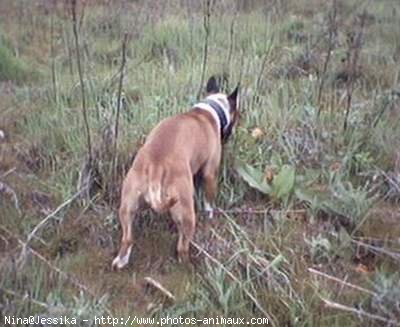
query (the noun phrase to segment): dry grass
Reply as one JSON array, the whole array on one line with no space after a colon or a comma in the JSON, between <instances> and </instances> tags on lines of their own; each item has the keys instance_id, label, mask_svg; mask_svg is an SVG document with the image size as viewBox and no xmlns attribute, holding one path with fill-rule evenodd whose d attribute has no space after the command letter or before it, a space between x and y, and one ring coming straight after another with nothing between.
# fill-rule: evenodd
<instances>
[{"instance_id":1,"label":"dry grass","mask_svg":"<svg viewBox=\"0 0 400 327\"><path fill-rule=\"evenodd\" d=\"M182 267L175 259L176 228L168 218L144 211L135 222L134 235L137 242L128 268L120 273L110 271L111 259L118 249L119 231L116 214L121 180L149 130L162 118L188 109L196 99L204 61L203 9L199 1L78 1L77 26L89 125L93 143L92 186L84 199L75 198L62 207L77 191L79 176L83 176L87 144L81 110L82 98L76 63L76 50L66 1L0 1L0 55L8 65L0 65L0 129L6 136L0 140L0 185L7 186L0 189L0 312L4 315L26 316L34 314L49 316L66 315L91 319L96 315L159 317L255 317L268 316L272 325L302 326L317 325L398 325L400 294L397 271L400 263L398 208L400 199L399 140L400 5L392 0L368 3L338 0L334 32L327 27L328 18L332 13L332 4L321 0L305 1L221 1L214 4L210 17L205 75L217 74L233 85L240 81L242 86L242 117L234 139L227 146L221 172L218 206L223 209L213 221L206 220L198 207L199 222L192 254L193 268ZM349 39L365 8L367 13L354 68L348 66ZM111 155L116 107L120 107L117 154ZM124 77L120 81L121 45L125 32L128 36ZM147 285L148 276L172 293L174 302ZM347 130L343 131L347 107L348 111ZM352 92L350 105L347 101L349 88ZM118 164L114 177L113 160ZM24 243L27 251L21 258Z\"/></svg>"}]
</instances>

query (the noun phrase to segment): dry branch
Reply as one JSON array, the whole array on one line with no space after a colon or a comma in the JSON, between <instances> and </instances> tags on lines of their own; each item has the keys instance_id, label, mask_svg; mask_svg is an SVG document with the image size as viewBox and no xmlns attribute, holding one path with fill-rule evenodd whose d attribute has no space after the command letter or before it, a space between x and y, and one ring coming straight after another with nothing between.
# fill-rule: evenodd
<instances>
[{"instance_id":1,"label":"dry branch","mask_svg":"<svg viewBox=\"0 0 400 327\"><path fill-rule=\"evenodd\" d=\"M393 320L380 316L366 312L364 310L351 307L335 302L329 300L322 297L319 298L324 302L325 306L329 308L336 309L356 314L358 317L363 316L368 318L374 320L380 321L387 324L400 326L400 322L398 321Z\"/></svg>"},{"instance_id":2,"label":"dry branch","mask_svg":"<svg viewBox=\"0 0 400 327\"><path fill-rule=\"evenodd\" d=\"M351 108L352 98L354 87L355 77L357 70L357 66L362 45L363 35L365 24L367 14L365 9L362 15L361 14L361 19L359 31L356 35L350 35L348 41L347 67L346 95L347 96L345 113L345 117L344 121L343 130L346 131L348 126L348 119Z\"/></svg>"},{"instance_id":3,"label":"dry branch","mask_svg":"<svg viewBox=\"0 0 400 327\"><path fill-rule=\"evenodd\" d=\"M355 240L352 240L353 244L354 243L358 246L366 248L372 251L372 252L385 254L386 255L395 260L400 260L400 252L396 251L391 251L387 250L382 247L376 246L363 242Z\"/></svg>"},{"instance_id":4,"label":"dry branch","mask_svg":"<svg viewBox=\"0 0 400 327\"><path fill-rule=\"evenodd\" d=\"M11 290L0 287L0 296L2 292L6 294L11 295L14 297L18 298L23 302L27 301L42 307L47 308L49 307L46 303L39 301L29 296L30 295L26 293L25 295L20 294Z\"/></svg>"},{"instance_id":5,"label":"dry branch","mask_svg":"<svg viewBox=\"0 0 400 327\"><path fill-rule=\"evenodd\" d=\"M19 214L21 214L21 212L17 195L16 193L11 187L4 183L0 181L0 194L3 193L12 197L13 199L14 205ZM3 174L6 175L7 173Z\"/></svg>"},{"instance_id":6,"label":"dry branch","mask_svg":"<svg viewBox=\"0 0 400 327\"><path fill-rule=\"evenodd\" d=\"M0 178L3 178L9 175L15 171L16 171L16 169L18 168L14 167L10 169L1 175Z\"/></svg>"},{"instance_id":7,"label":"dry branch","mask_svg":"<svg viewBox=\"0 0 400 327\"><path fill-rule=\"evenodd\" d=\"M150 277L145 277L144 280L146 283L146 284L150 285L159 291L164 295L170 300L174 302L176 301L176 299L174 295L157 281Z\"/></svg>"},{"instance_id":8,"label":"dry branch","mask_svg":"<svg viewBox=\"0 0 400 327\"><path fill-rule=\"evenodd\" d=\"M76 277L66 273L59 268L55 266L45 258L45 257L35 250L28 246L28 244L24 242L6 228L0 224L0 228L4 231L10 236L17 240L20 245L25 251L29 251L31 253L41 261L47 265L50 269L56 272L62 276L65 279L70 282L76 287L81 290L85 292L93 297L95 297L95 296L94 292L90 290L87 286L83 285Z\"/></svg>"},{"instance_id":9,"label":"dry branch","mask_svg":"<svg viewBox=\"0 0 400 327\"><path fill-rule=\"evenodd\" d=\"M206 68L208 56L208 46L210 31L210 20L211 14L212 0L204 0L205 5L203 21L203 25L205 32L204 48L203 53L203 59L201 76L198 93L197 96L198 100L201 97L205 75Z\"/></svg>"},{"instance_id":10,"label":"dry branch","mask_svg":"<svg viewBox=\"0 0 400 327\"><path fill-rule=\"evenodd\" d=\"M20 258L24 258L26 254L26 250L29 243L38 230L47 223L50 219L54 218L55 215L65 207L71 203L77 198L78 198L83 191L84 190L80 190L71 197L65 201L60 205L52 212L43 219L35 227L30 233L27 238L26 242L23 247L21 253Z\"/></svg>"},{"instance_id":11,"label":"dry branch","mask_svg":"<svg viewBox=\"0 0 400 327\"><path fill-rule=\"evenodd\" d=\"M260 70L257 78L256 85L256 89L254 93L254 97L252 98L256 98L258 95L259 91L261 88L262 77L263 77L266 65L272 49L273 47L273 35L270 40L270 42L268 46L265 50L265 52L262 61Z\"/></svg>"},{"instance_id":12,"label":"dry branch","mask_svg":"<svg viewBox=\"0 0 400 327\"><path fill-rule=\"evenodd\" d=\"M337 30L337 0L332 0L332 11L329 16L328 37L328 48L324 63L319 85L317 101L318 105L318 111L317 115L319 118L322 109L321 104L321 98L324 85L326 79L326 75L329 64L331 57L332 52L334 48L335 42L335 37Z\"/></svg>"},{"instance_id":13,"label":"dry branch","mask_svg":"<svg viewBox=\"0 0 400 327\"><path fill-rule=\"evenodd\" d=\"M230 76L230 69L233 51L234 43L235 24L236 20L238 16L238 12L239 11L235 10L235 13L231 21L230 28L230 32L229 49L227 58L226 69L228 72L228 76Z\"/></svg>"},{"instance_id":14,"label":"dry branch","mask_svg":"<svg viewBox=\"0 0 400 327\"><path fill-rule=\"evenodd\" d=\"M53 0L52 5L52 12L50 16L50 45L51 75L52 84L54 100L56 104L58 102L57 85L56 74L55 57L54 36L54 17L56 8L56 4L55 0Z\"/></svg>"},{"instance_id":15,"label":"dry branch","mask_svg":"<svg viewBox=\"0 0 400 327\"><path fill-rule=\"evenodd\" d=\"M76 54L77 65L80 82L81 95L82 101L82 111L86 133L87 140L88 162L89 168L91 168L92 162L92 149L90 131L88 119L87 109L86 102L85 87L81 62L81 59L79 43L79 36L78 29L77 14L76 10L77 4L76 5L77 0L71 0L71 6L72 24L75 42Z\"/></svg>"},{"instance_id":16,"label":"dry branch","mask_svg":"<svg viewBox=\"0 0 400 327\"><path fill-rule=\"evenodd\" d=\"M265 310L254 296L255 295L251 294L249 290L243 286L240 280L219 261L194 241L191 241L191 243L198 251L202 253L212 262L216 264L221 267L222 270L239 285L244 292L257 308L268 320L271 324L273 326L275 326L275 324L268 313Z\"/></svg>"},{"instance_id":17,"label":"dry branch","mask_svg":"<svg viewBox=\"0 0 400 327\"><path fill-rule=\"evenodd\" d=\"M119 122L120 113L121 99L122 89L123 85L124 73L124 69L126 62L126 47L128 38L128 34L125 32L122 43L122 57L120 71L120 76L118 89L117 102L117 107L115 120L114 131L114 147L113 152L114 152L112 160L112 167L114 176L114 180L116 178L117 170L117 156L118 144Z\"/></svg>"},{"instance_id":18,"label":"dry branch","mask_svg":"<svg viewBox=\"0 0 400 327\"><path fill-rule=\"evenodd\" d=\"M373 296L378 296L376 293L370 290L364 288L360 286L356 285L350 283L333 276L330 275L317 270L313 268L308 268L308 271L312 273L334 281L339 283L343 285L363 292Z\"/></svg>"}]
</instances>

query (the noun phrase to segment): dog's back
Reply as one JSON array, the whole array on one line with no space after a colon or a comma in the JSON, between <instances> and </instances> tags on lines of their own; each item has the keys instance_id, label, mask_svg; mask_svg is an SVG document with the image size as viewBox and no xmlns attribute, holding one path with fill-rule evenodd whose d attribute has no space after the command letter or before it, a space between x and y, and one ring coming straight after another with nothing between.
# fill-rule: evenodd
<instances>
[{"instance_id":1,"label":"dog's back","mask_svg":"<svg viewBox=\"0 0 400 327\"><path fill-rule=\"evenodd\" d=\"M192 183L193 174L200 170L205 162L209 159L210 155L213 151L220 151L221 146L218 137L210 137L210 133L218 133L209 122L209 117L201 111L194 111L168 118L159 123L149 135L145 143L138 153L132 167L133 174L129 179L131 182L136 179L140 180L142 185L141 190L143 198L155 211L160 212L167 210L177 202L177 188L180 188L180 183ZM193 190L193 186L191 184L188 191Z\"/></svg>"}]
</instances>

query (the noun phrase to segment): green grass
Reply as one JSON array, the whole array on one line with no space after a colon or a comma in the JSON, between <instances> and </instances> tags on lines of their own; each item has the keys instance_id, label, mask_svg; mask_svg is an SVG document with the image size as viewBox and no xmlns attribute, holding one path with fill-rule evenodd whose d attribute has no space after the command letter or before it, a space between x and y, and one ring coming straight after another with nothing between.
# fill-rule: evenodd
<instances>
[{"instance_id":1,"label":"green grass","mask_svg":"<svg viewBox=\"0 0 400 327\"><path fill-rule=\"evenodd\" d=\"M0 296L2 315L26 316L36 314L47 316L65 315L92 319L95 315L198 318L222 316L239 318L268 317L271 325L306 326L374 326L381 323L362 314L369 313L398 324L399 214L399 141L400 5L394 0L370 3L354 87L348 129L343 132L346 86L337 77L344 76L348 33L355 30L364 6L358 7L356 1L338 1L338 22L335 46L327 69L321 103L317 101L323 63L327 50L326 23L331 4L321 0L305 1L289 0L269 4L254 0L236 12L233 2L217 2L212 13L206 74L228 75L229 87L241 83L241 119L234 138L226 147L221 169L217 206L228 210L211 222L199 213L195 240L208 254L191 249L194 266L190 269L177 264L175 257L176 229L167 218L145 211L135 220L134 235L136 242L129 268L119 273L110 271L111 261L117 250L120 235L117 213L120 185L132 158L151 129L161 119L187 110L195 103L200 81L205 37L202 12L196 3L146 1L116 2L109 4L88 3L79 31L90 128L96 165L96 182L89 199L76 201L62 209L41 228L29 244L37 252L18 262L21 246L35 226L54 209L74 195L86 156L86 138L81 109L81 95L70 19L62 9L45 9L23 1L0 3L0 29L6 31L0 42L0 90L5 95L0 104L0 128L7 136L0 144L0 181L15 191L21 208L15 209L11 192L0 190ZM117 98L122 36L126 30L129 35L123 90L126 104L121 114L118 153L112 153L109 131L114 125ZM143 278L149 276L158 281L176 296L176 302L170 302L158 291L144 285ZM324 306L323 298L359 310L360 314ZM54 22L54 58L50 54L50 16ZM115 155L118 163L117 177L112 174L111 164ZM52 61L56 78L56 98L51 77ZM324 272L325 278L310 272L309 267ZM332 281L330 275L344 282Z\"/></svg>"},{"instance_id":2,"label":"green grass","mask_svg":"<svg viewBox=\"0 0 400 327\"><path fill-rule=\"evenodd\" d=\"M22 60L17 59L7 47L0 42L0 81L4 82L9 81L14 82L20 84L27 78L31 78L35 75L28 70L25 64L20 61Z\"/></svg>"}]
</instances>

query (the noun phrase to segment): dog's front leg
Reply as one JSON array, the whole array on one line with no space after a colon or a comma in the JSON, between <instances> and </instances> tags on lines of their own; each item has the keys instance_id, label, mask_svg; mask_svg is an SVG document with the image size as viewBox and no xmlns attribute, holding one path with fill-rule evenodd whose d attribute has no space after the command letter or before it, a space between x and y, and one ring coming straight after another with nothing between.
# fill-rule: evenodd
<instances>
[{"instance_id":1,"label":"dog's front leg","mask_svg":"<svg viewBox=\"0 0 400 327\"><path fill-rule=\"evenodd\" d=\"M204 168L202 173L204 186L204 207L207 212L210 219L214 218L214 209L213 207L216 196L217 190L217 179L218 173L221 157L221 149L219 149L211 158L207 163Z\"/></svg>"}]
</instances>

